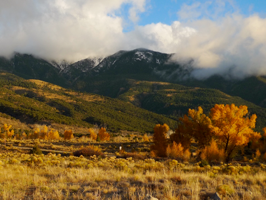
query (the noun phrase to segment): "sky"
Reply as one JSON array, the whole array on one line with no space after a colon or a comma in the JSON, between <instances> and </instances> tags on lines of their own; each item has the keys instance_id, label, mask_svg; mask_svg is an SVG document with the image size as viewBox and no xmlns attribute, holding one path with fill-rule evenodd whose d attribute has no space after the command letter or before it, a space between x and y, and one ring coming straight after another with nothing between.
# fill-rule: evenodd
<instances>
[{"instance_id":1,"label":"sky","mask_svg":"<svg viewBox=\"0 0 266 200\"><path fill-rule=\"evenodd\" d=\"M182 62L193 59L195 68L195 77L205 78L213 74L227 74L229 70L233 77L241 77L249 75L266 75L266 1L258 0L189 0L185 1L177 0L57 0L46 1L42 0L0 0L0 55L10 57L15 52L32 54L41 58L58 61L65 60L73 62L89 57L100 57L110 55L120 50L130 50L138 48L145 48L160 52L176 54L171 61Z\"/></svg>"}]
</instances>

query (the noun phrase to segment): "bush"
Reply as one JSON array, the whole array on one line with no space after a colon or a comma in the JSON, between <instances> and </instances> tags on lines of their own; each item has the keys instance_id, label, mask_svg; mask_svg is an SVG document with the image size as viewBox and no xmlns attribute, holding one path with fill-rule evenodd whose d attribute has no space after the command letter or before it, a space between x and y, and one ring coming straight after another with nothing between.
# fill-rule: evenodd
<instances>
[{"instance_id":1,"label":"bush","mask_svg":"<svg viewBox=\"0 0 266 200\"><path fill-rule=\"evenodd\" d=\"M99 156L103 156L104 154L102 153L100 148L99 147L90 145L91 146L86 147L74 152L73 155L78 157L82 155L85 156L92 156L94 155Z\"/></svg>"},{"instance_id":2,"label":"bush","mask_svg":"<svg viewBox=\"0 0 266 200\"><path fill-rule=\"evenodd\" d=\"M42 153L42 152L38 145L35 145L31 151L32 155L33 154L41 155Z\"/></svg>"},{"instance_id":3,"label":"bush","mask_svg":"<svg viewBox=\"0 0 266 200\"><path fill-rule=\"evenodd\" d=\"M97 135L94 130L93 128L89 128L88 132L90 133L90 138L94 140L98 139L97 138Z\"/></svg>"},{"instance_id":4,"label":"bush","mask_svg":"<svg viewBox=\"0 0 266 200\"><path fill-rule=\"evenodd\" d=\"M145 158L146 157L138 153L126 153L128 152L124 153L125 154L121 157L126 158L132 157L130 158L137 159L144 160Z\"/></svg>"},{"instance_id":5,"label":"bush","mask_svg":"<svg viewBox=\"0 0 266 200\"><path fill-rule=\"evenodd\" d=\"M74 136L72 130L65 130L64 133L64 139L66 140L70 140L74 138Z\"/></svg>"},{"instance_id":6,"label":"bush","mask_svg":"<svg viewBox=\"0 0 266 200\"><path fill-rule=\"evenodd\" d=\"M200 164L200 167L203 167L209 165L208 161L206 160L202 160Z\"/></svg>"},{"instance_id":7,"label":"bush","mask_svg":"<svg viewBox=\"0 0 266 200\"><path fill-rule=\"evenodd\" d=\"M217 161L224 161L225 157L225 154L223 149L219 149L215 140L213 138L210 144L210 146L205 147L202 151L200 156L202 160L207 160L208 162Z\"/></svg>"},{"instance_id":8,"label":"bush","mask_svg":"<svg viewBox=\"0 0 266 200\"><path fill-rule=\"evenodd\" d=\"M101 128L99 131L98 136L101 142L102 141L109 141L110 140L110 136L109 133L107 133L105 128Z\"/></svg>"}]
</instances>

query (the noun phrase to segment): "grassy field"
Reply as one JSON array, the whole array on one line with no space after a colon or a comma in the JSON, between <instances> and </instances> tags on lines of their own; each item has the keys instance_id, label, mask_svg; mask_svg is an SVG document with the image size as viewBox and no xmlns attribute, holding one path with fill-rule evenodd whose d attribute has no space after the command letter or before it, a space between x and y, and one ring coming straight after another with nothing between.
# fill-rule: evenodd
<instances>
[{"instance_id":1,"label":"grassy field","mask_svg":"<svg viewBox=\"0 0 266 200\"><path fill-rule=\"evenodd\" d=\"M109 199L113 200L122 199L137 199L141 200L148 199L146 195L151 195L161 200L162 199L172 200L177 199L207 199L216 193L223 199L266 199L266 164L256 159L245 161L233 161L229 164L219 163L213 163L204 166L195 157L191 157L189 161L183 162L176 160L164 158L154 158L150 157L151 136L149 136L150 141L144 142L143 136L132 134L125 134L122 136L117 136L106 142L96 142L87 137L75 138L69 141L59 140L48 141L44 140L28 140L0 139L0 199ZM102 151L102 156L73 156L73 153L83 148L88 147L88 145ZM45 150L42 155L31 154L27 147L31 148L36 145ZM123 150L118 150L121 145ZM48 153L50 149L54 153Z\"/></svg>"}]
</instances>

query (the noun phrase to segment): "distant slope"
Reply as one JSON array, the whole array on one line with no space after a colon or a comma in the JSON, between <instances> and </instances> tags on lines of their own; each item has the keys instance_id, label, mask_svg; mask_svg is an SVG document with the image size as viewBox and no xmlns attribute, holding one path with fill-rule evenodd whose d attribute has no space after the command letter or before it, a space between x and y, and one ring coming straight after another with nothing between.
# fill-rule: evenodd
<instances>
[{"instance_id":1,"label":"distant slope","mask_svg":"<svg viewBox=\"0 0 266 200\"><path fill-rule=\"evenodd\" d=\"M161 115L153 113L117 99L113 99L97 95L71 91L39 80L25 80L14 75L6 73L0 73L0 111L24 122L31 123L55 123L80 126L91 126L95 124L107 126L109 131L115 132L120 130L124 130L144 132L152 132L155 124L160 123L167 123L174 128L177 122Z\"/></svg>"},{"instance_id":2,"label":"distant slope","mask_svg":"<svg viewBox=\"0 0 266 200\"><path fill-rule=\"evenodd\" d=\"M3 57L0 57L0 70L8 72L16 75L26 79L38 79L46 81L55 84L63 86L67 86L67 81L64 77L60 75L60 69L59 69L55 67L44 59L36 58L34 56L25 54L19 54L17 53L9 60Z\"/></svg>"},{"instance_id":3,"label":"distant slope","mask_svg":"<svg viewBox=\"0 0 266 200\"><path fill-rule=\"evenodd\" d=\"M211 89L195 87L188 87L176 84L173 84L165 82L153 82L133 80L128 80L127 84L129 89L126 90L121 94L117 97L120 99L127 102L130 102L135 105L150 111L165 115L173 119L177 119L187 113L189 108L195 109L199 106L203 107L205 113L208 114L211 108L216 104L231 104L233 103L237 105L247 105L249 109L250 114L256 113L258 117L257 122L257 131L261 131L263 127L266 127L266 109L249 102L238 97L228 95L220 91L215 89Z\"/></svg>"},{"instance_id":4,"label":"distant slope","mask_svg":"<svg viewBox=\"0 0 266 200\"><path fill-rule=\"evenodd\" d=\"M266 108L266 77L260 76L255 76L247 77L241 80L229 80L217 75L204 80L197 80L193 79L181 81L179 83L184 85L196 87L208 88L212 88L217 89L233 96L238 96L244 99L260 106Z\"/></svg>"}]
</instances>

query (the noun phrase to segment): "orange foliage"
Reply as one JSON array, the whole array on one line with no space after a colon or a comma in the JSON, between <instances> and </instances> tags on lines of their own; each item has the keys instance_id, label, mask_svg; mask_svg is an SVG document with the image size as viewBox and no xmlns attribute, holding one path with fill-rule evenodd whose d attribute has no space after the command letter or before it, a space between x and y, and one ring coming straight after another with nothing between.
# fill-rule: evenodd
<instances>
[{"instance_id":1,"label":"orange foliage","mask_svg":"<svg viewBox=\"0 0 266 200\"><path fill-rule=\"evenodd\" d=\"M72 130L65 130L64 133L64 139L66 140L70 140L74 138L74 136L72 132Z\"/></svg>"},{"instance_id":2,"label":"orange foliage","mask_svg":"<svg viewBox=\"0 0 266 200\"><path fill-rule=\"evenodd\" d=\"M167 149L166 150L167 157L173 158L181 160L189 160L191 154L189 150L190 149L185 149L183 148L181 143L177 144L176 142L173 142L172 145L168 145Z\"/></svg>"},{"instance_id":3,"label":"orange foliage","mask_svg":"<svg viewBox=\"0 0 266 200\"><path fill-rule=\"evenodd\" d=\"M223 149L219 149L215 140L213 139L212 138L210 145L211 146L206 146L201 152L201 156L200 156L202 160L207 160L208 162L215 161L224 161L225 155L224 156L224 151Z\"/></svg>"},{"instance_id":4,"label":"orange foliage","mask_svg":"<svg viewBox=\"0 0 266 200\"><path fill-rule=\"evenodd\" d=\"M97 138L97 135L94 130L93 128L89 128L88 131L90 134L90 138L94 140L98 139Z\"/></svg>"},{"instance_id":5,"label":"orange foliage","mask_svg":"<svg viewBox=\"0 0 266 200\"><path fill-rule=\"evenodd\" d=\"M154 145L151 146L151 150L158 156L162 157L166 157L166 149L168 145L167 142L166 136L169 129L169 126L166 124L162 125L158 124L154 127L154 133L153 137Z\"/></svg>"},{"instance_id":6,"label":"orange foliage","mask_svg":"<svg viewBox=\"0 0 266 200\"><path fill-rule=\"evenodd\" d=\"M98 136L101 141L109 141L110 140L110 136L109 133L107 133L105 128L101 128L99 131Z\"/></svg>"},{"instance_id":7,"label":"orange foliage","mask_svg":"<svg viewBox=\"0 0 266 200\"><path fill-rule=\"evenodd\" d=\"M184 148L187 149L189 148L191 143L191 139L193 138L198 142L199 148L202 148L210 143L213 134L210 130L209 126L211 125L211 119L203 113L203 109L200 107L198 107L198 110L190 109L189 108L188 115L184 115L184 117L183 118L179 118L180 123L174 134L171 135L171 141L175 141L177 143L181 143Z\"/></svg>"},{"instance_id":8,"label":"orange foliage","mask_svg":"<svg viewBox=\"0 0 266 200\"><path fill-rule=\"evenodd\" d=\"M211 110L210 116L213 123L210 127L212 131L217 139L218 145L223 146L226 156L226 161L228 162L233 152L237 146L243 146L247 145L249 141L257 141L261 137L260 133L255 132L252 130L255 126L257 116L254 113L250 118L246 116L248 112L247 106L240 106L238 107L233 104L231 105L216 104Z\"/></svg>"}]
</instances>

